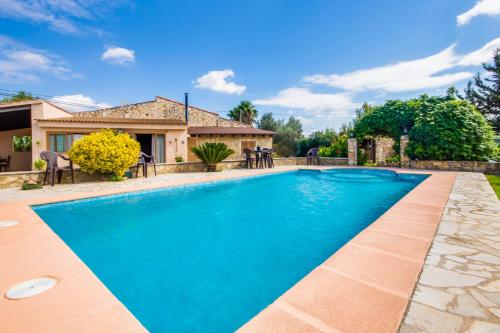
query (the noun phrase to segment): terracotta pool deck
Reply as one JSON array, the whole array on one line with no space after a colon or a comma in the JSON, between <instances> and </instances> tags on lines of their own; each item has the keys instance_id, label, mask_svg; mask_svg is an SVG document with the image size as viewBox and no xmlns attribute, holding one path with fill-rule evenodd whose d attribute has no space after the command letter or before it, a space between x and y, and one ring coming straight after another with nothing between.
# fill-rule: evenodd
<instances>
[{"instance_id":1,"label":"terracotta pool deck","mask_svg":"<svg viewBox=\"0 0 500 333\"><path fill-rule=\"evenodd\" d=\"M396 332L402 322L457 175L452 172L431 172L396 170L400 172L426 173L431 175L371 225L241 328L240 332ZM70 332L107 331L133 332L146 330L56 234L31 210L30 205L48 203L164 187L234 178L251 175L287 171L305 167L294 166L265 170L242 170L173 178L152 177L146 182L130 182L131 185L94 184L99 190L94 191L92 185L68 188L68 191L44 189L27 200L14 200L19 192L8 192L9 199L0 204L0 221L18 220L18 225L0 229L0 289L3 296L10 287L23 281L46 276L54 277L59 281L55 288L35 297L19 300L0 299L0 327L10 332Z\"/></svg>"}]
</instances>

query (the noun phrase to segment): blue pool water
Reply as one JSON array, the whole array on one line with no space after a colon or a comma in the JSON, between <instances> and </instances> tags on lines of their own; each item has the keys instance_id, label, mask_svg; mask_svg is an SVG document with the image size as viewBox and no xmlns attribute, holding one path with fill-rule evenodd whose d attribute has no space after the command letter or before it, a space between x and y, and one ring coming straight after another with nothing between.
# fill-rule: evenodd
<instances>
[{"instance_id":1,"label":"blue pool water","mask_svg":"<svg viewBox=\"0 0 500 333\"><path fill-rule=\"evenodd\" d=\"M259 312L373 221L426 177L415 175L399 175L386 171L344 169L324 172L301 171L128 194L33 207L35 211L72 249L147 328L154 332L232 332Z\"/></svg>"}]
</instances>

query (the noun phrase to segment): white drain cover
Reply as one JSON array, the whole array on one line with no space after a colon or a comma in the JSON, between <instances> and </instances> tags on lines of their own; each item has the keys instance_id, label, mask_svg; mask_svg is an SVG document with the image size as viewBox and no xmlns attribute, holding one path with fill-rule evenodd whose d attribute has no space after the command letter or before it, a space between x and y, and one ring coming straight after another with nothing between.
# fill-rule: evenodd
<instances>
[{"instance_id":1,"label":"white drain cover","mask_svg":"<svg viewBox=\"0 0 500 333\"><path fill-rule=\"evenodd\" d=\"M19 224L19 221L10 220L8 221L0 221L0 228L13 226Z\"/></svg>"},{"instance_id":2,"label":"white drain cover","mask_svg":"<svg viewBox=\"0 0 500 333\"><path fill-rule=\"evenodd\" d=\"M12 287L6 292L5 296L9 299L13 300L17 300L35 296L44 292L52 288L57 284L57 280L53 278L48 277L44 277L23 282Z\"/></svg>"}]
</instances>

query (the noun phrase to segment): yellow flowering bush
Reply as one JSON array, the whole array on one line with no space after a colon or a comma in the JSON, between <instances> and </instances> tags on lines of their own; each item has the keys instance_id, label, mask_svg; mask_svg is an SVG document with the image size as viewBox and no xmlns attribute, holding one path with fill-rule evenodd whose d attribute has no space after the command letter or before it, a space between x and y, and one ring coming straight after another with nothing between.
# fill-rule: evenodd
<instances>
[{"instance_id":1,"label":"yellow flowering bush","mask_svg":"<svg viewBox=\"0 0 500 333\"><path fill-rule=\"evenodd\" d=\"M69 151L68 154L72 161L80 167L82 171L92 174L101 174L113 176L120 178L131 166L136 164L140 153L140 146L138 142L125 133L117 133L110 130L102 130L104 131L94 133L87 135L75 142Z\"/></svg>"}]
</instances>

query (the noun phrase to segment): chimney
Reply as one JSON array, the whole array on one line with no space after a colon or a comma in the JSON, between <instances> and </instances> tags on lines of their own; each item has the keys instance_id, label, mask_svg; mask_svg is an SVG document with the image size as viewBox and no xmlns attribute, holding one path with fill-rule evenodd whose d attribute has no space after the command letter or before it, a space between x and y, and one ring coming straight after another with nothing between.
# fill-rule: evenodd
<instances>
[{"instance_id":1,"label":"chimney","mask_svg":"<svg viewBox=\"0 0 500 333\"><path fill-rule=\"evenodd\" d=\"M188 101L188 97L189 93L186 92L185 95L185 119L186 123L188 123L189 115L189 111L188 107L189 107Z\"/></svg>"}]
</instances>

